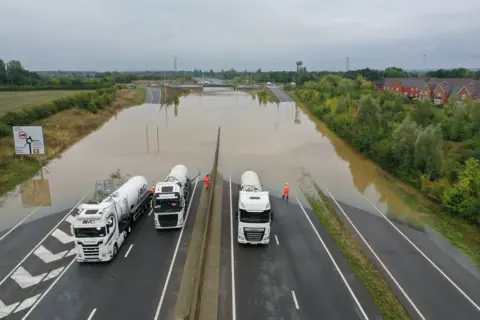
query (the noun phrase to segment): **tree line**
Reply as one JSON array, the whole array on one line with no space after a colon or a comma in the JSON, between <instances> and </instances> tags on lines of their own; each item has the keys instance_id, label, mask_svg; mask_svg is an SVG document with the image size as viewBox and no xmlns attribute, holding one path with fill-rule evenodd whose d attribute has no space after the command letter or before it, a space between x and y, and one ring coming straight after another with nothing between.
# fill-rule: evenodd
<instances>
[{"instance_id":1,"label":"tree line","mask_svg":"<svg viewBox=\"0 0 480 320\"><path fill-rule=\"evenodd\" d=\"M26 108L18 112L9 112L0 118L0 137L12 135L12 126L18 126L27 125L35 121L44 119L62 111L74 108L79 108L84 109L95 114L99 110L101 110L110 105L115 101L116 93L116 87L109 87L111 88L98 89L92 92L84 92L68 97L63 97L48 103L43 104L30 108Z\"/></svg>"},{"instance_id":2,"label":"tree line","mask_svg":"<svg viewBox=\"0 0 480 320\"><path fill-rule=\"evenodd\" d=\"M382 168L400 177L416 186L428 196L442 204L446 211L473 224L480 224L480 101L458 102L453 95L447 106L436 106L430 101L421 101L413 102L398 94L377 92L372 83L361 78L352 80L335 75L328 75L315 82L307 82L304 86L295 88L295 93L314 115L326 123L328 127L365 155L380 164Z\"/></svg>"}]
</instances>

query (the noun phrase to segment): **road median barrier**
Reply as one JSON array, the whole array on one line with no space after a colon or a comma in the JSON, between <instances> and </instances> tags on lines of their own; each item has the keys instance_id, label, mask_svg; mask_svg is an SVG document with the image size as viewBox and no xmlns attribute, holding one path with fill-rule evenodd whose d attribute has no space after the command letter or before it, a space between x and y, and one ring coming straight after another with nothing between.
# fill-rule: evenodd
<instances>
[{"instance_id":1,"label":"road median barrier","mask_svg":"<svg viewBox=\"0 0 480 320\"><path fill-rule=\"evenodd\" d=\"M222 186L221 182L221 178L218 173L218 165L220 138L220 128L218 128L217 137L217 142L212 170L210 176L211 184L209 190L203 189L187 254L185 266L178 295L173 318L178 320L183 319L193 320L201 319L201 314L208 314L208 317L202 317L202 319L216 319L216 300L219 296L212 291L215 290L215 279L218 278L218 271L216 278L214 273L209 272L207 277L208 285L204 286L207 267L215 264L215 253L209 254L209 246L211 238L212 219L212 212L214 208L214 199L217 187ZM215 295L215 300L208 299L203 292L208 292L209 297ZM220 245L216 246L214 244L214 248L220 249ZM214 221L216 226L218 221ZM216 289L218 292L218 283Z\"/></svg>"}]
</instances>

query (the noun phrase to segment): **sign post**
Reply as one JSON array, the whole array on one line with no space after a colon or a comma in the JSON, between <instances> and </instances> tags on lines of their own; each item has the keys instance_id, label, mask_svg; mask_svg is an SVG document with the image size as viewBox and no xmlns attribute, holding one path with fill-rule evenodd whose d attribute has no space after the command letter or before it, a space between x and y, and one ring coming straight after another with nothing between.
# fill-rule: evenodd
<instances>
[{"instance_id":1,"label":"sign post","mask_svg":"<svg viewBox=\"0 0 480 320\"><path fill-rule=\"evenodd\" d=\"M42 161L41 156L45 155L45 148L43 132L43 126L13 126L13 131L15 150L15 154L21 156L22 160L24 155L35 155L41 166L42 166ZM43 180L43 169L41 169L41 175Z\"/></svg>"}]
</instances>

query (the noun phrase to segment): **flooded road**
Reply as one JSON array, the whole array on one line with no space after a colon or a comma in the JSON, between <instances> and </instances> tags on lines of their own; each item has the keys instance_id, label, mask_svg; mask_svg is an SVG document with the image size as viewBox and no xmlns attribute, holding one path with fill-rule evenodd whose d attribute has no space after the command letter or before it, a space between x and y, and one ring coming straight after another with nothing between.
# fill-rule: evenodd
<instances>
[{"instance_id":1,"label":"flooded road","mask_svg":"<svg viewBox=\"0 0 480 320\"><path fill-rule=\"evenodd\" d=\"M124 110L98 130L94 132L65 152L61 158L51 162L44 170L42 183L38 174L34 181L27 182L5 197L0 212L0 231L11 227L31 213L37 206L41 206L27 221L72 207L86 192L92 192L96 179L105 179L118 168L122 174L143 175L152 183L164 178L170 168L177 163L185 164L193 177L199 170L204 174L211 168L217 127L221 125L220 169L225 178L231 173L233 181L238 182L242 171L251 170L258 172L266 189L279 196L286 180L291 183L293 193L300 194L298 181L306 171L321 186L327 186L335 197L345 203L373 212L371 205L363 198L363 193L384 212L411 212L395 184L370 162L362 157L329 131L323 124L312 119L292 102L261 104L249 94L242 92L216 89L208 92L182 97L178 106L161 106L157 104L145 104Z\"/></svg>"}]
</instances>

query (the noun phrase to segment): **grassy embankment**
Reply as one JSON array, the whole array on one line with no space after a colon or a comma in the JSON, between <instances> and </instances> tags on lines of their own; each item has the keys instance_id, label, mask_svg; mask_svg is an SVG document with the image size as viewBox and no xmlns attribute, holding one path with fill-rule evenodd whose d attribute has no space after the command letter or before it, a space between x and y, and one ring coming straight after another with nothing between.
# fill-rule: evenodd
<instances>
[{"instance_id":1,"label":"grassy embankment","mask_svg":"<svg viewBox=\"0 0 480 320\"><path fill-rule=\"evenodd\" d=\"M417 215L415 225L428 225L444 236L453 245L462 251L468 256L480 267L480 230L478 226L472 225L465 221L449 214L446 214L440 205L428 199L413 185L407 182L408 187L403 180L388 173L384 172L385 176L391 180L392 186L396 188L399 195L407 201L408 205L416 211L424 213ZM323 120L314 115L311 111L297 96L294 91L286 91L296 102L298 106L307 113L319 121ZM379 166L378 170L384 171Z\"/></svg>"},{"instance_id":2,"label":"grassy embankment","mask_svg":"<svg viewBox=\"0 0 480 320\"><path fill-rule=\"evenodd\" d=\"M9 112L14 112L22 110L24 108L29 108L34 107L38 105L46 103L59 98L74 95L80 92L77 90L52 90L50 91L29 91L7 92L0 92L0 117ZM90 92L86 90L81 92Z\"/></svg>"},{"instance_id":3,"label":"grassy embankment","mask_svg":"<svg viewBox=\"0 0 480 320\"><path fill-rule=\"evenodd\" d=\"M47 154L43 158L43 165L49 160L58 156L64 151L90 133L97 129L119 111L123 108L143 103L145 99L146 89L138 88L117 91L115 101L109 106L94 113L92 113L84 109L75 108L66 110L53 115L45 119L30 124L43 126ZM41 167L40 163L28 157L22 160L20 157L14 155L13 141L13 137L4 137L0 139L0 194L3 194L13 188L18 184L34 176ZM49 102L43 98L45 100L38 100L37 103ZM37 92L37 96L43 97L42 93ZM36 92L24 92L27 94L31 94ZM51 100L55 99L51 96Z\"/></svg>"},{"instance_id":4,"label":"grassy embankment","mask_svg":"<svg viewBox=\"0 0 480 320\"><path fill-rule=\"evenodd\" d=\"M356 276L370 294L374 302L379 309L384 319L411 319L407 312L394 293L389 285L370 260L364 253L359 243L355 238L351 230L347 228L336 212L328 198L319 190L317 200L313 197L307 196L310 204L313 208L346 259Z\"/></svg>"}]
</instances>

